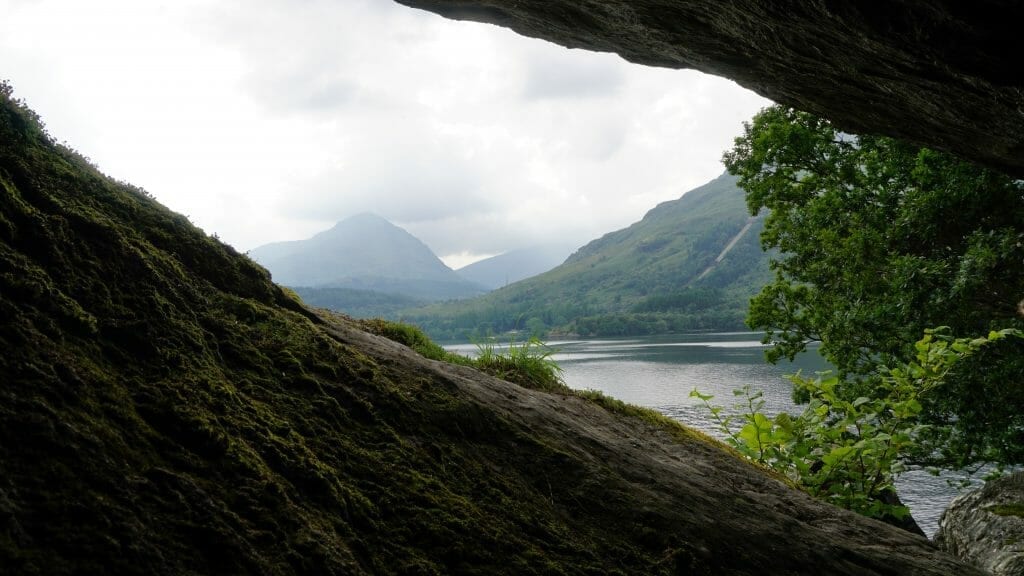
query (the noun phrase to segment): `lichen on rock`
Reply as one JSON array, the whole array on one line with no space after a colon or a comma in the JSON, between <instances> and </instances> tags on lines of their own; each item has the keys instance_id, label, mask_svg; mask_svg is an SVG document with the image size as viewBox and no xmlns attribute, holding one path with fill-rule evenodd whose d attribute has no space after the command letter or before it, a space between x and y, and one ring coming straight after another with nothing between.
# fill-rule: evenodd
<instances>
[{"instance_id":1,"label":"lichen on rock","mask_svg":"<svg viewBox=\"0 0 1024 576\"><path fill-rule=\"evenodd\" d=\"M1024 573L1024 471L987 482L983 487L960 496L952 502L941 518L935 541L941 548L996 576L1019 576Z\"/></svg>"}]
</instances>

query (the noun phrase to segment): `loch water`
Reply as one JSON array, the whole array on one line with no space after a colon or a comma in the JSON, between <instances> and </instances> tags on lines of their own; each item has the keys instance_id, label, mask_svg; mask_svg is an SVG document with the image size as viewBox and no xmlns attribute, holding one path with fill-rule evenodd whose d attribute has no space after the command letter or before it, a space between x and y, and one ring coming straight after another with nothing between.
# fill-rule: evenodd
<instances>
[{"instance_id":1,"label":"loch water","mask_svg":"<svg viewBox=\"0 0 1024 576\"><path fill-rule=\"evenodd\" d=\"M729 332L609 339L564 340L547 342L555 352L553 357L563 369L563 378L568 386L575 389L594 389L625 402L655 409L668 416L715 436L721 437L710 415L698 399L689 397L691 389L714 395L713 404L730 407L743 398L734 395L733 391L747 384L763 393L765 413L771 416L784 411L796 414L801 409L792 402L790 393L792 386L784 376L799 371L808 376L830 368L814 349L793 361L772 365L765 362L759 334L747 332ZM897 491L917 522L930 538L935 533L941 513L959 492L950 482L960 479L951 473L936 477L923 470L910 470L897 479ZM472 344L449 346L454 351L472 355L477 348Z\"/></svg>"}]
</instances>

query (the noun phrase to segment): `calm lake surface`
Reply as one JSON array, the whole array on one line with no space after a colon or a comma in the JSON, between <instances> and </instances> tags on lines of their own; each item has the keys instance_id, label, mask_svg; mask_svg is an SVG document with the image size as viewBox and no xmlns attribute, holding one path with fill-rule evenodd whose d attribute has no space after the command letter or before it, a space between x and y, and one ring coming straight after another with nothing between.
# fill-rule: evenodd
<instances>
[{"instance_id":1,"label":"calm lake surface","mask_svg":"<svg viewBox=\"0 0 1024 576\"><path fill-rule=\"evenodd\" d=\"M626 402L655 409L686 424L720 437L709 415L697 399L688 397L693 388L715 396L712 403L730 407L738 401L732 391L746 384L764 392L765 412L771 415L784 411L795 413L799 411L790 398L791 385L783 376L801 371L807 376L830 368L817 353L807 353L792 363L768 364L763 357L764 346L759 342L760 335L747 332L710 333L636 338L552 341L547 344L557 351L554 357L563 369L563 376L567 385L575 389L595 389ZM917 522L930 538L936 530L940 514L958 493L947 481L951 476L936 477L922 470L911 470L897 480L897 491ZM474 344L448 346L452 350L471 356L477 350Z\"/></svg>"}]
</instances>

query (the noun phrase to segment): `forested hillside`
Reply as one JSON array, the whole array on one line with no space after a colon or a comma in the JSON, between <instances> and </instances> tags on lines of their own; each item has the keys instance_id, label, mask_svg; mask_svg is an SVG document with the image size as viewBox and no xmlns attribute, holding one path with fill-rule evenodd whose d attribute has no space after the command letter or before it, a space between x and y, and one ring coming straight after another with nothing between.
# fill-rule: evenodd
<instances>
[{"instance_id":1,"label":"forested hillside","mask_svg":"<svg viewBox=\"0 0 1024 576\"><path fill-rule=\"evenodd\" d=\"M732 176L724 175L683 195L680 199L663 203L648 212L641 221L593 241L576 251L565 263L548 272L467 301L438 305L405 313L406 318L418 324L440 340L516 330L540 333L551 331L601 336L645 334L704 329L743 329L748 300L770 279L767 256L758 245L762 219L749 217L743 195Z\"/></svg>"}]
</instances>

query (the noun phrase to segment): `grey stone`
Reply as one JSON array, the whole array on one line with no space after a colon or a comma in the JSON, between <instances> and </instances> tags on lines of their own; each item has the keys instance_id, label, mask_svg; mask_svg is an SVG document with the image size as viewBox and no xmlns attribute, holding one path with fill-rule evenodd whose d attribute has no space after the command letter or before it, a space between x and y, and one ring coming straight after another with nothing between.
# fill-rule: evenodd
<instances>
[{"instance_id":1,"label":"grey stone","mask_svg":"<svg viewBox=\"0 0 1024 576\"><path fill-rule=\"evenodd\" d=\"M980 568L989 571L995 576L1024 576L1024 472L1018 472L986 483L982 488L962 495L953 501L941 517L935 543L943 549Z\"/></svg>"}]
</instances>

